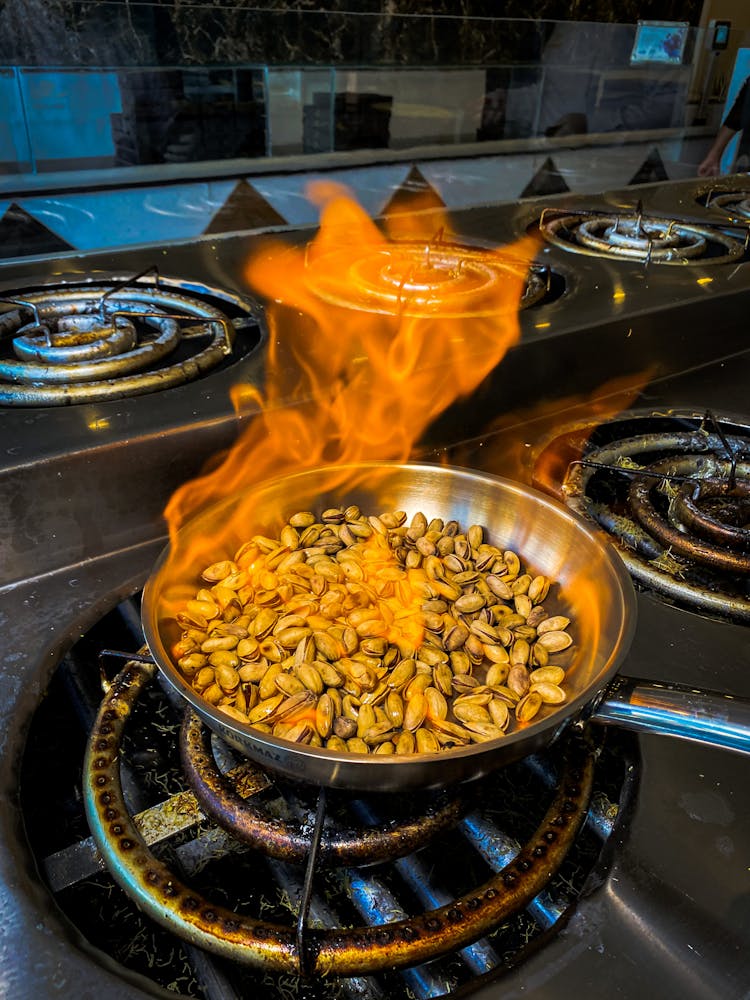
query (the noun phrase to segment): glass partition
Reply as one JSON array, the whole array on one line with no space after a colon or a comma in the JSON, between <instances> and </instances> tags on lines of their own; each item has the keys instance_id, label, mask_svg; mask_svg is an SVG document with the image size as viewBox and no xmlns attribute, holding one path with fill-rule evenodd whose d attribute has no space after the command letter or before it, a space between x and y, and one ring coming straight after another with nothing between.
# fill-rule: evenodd
<instances>
[{"instance_id":1,"label":"glass partition","mask_svg":"<svg viewBox=\"0 0 750 1000\"><path fill-rule=\"evenodd\" d=\"M389 150L393 156L425 148L453 149L564 136L617 134L689 125L687 108L702 84L697 71L701 34L695 27L681 32L679 53L671 62L634 49L636 25L473 18L368 15L325 12L279 12L176 5L165 28L164 9L143 5L134 24L114 18L108 30L91 4L76 4L77 18L64 22L66 44L56 46L62 63L30 66L22 39L15 39L17 63L0 71L0 99L6 110L0 121L0 158L5 173L19 175L171 164L190 166L234 160L257 162L292 156ZM54 51L53 38L33 49L37 61ZM164 55L180 55L183 61L162 62ZM244 58L263 51L265 60ZM82 60L81 39L89 39Z\"/></svg>"}]
</instances>

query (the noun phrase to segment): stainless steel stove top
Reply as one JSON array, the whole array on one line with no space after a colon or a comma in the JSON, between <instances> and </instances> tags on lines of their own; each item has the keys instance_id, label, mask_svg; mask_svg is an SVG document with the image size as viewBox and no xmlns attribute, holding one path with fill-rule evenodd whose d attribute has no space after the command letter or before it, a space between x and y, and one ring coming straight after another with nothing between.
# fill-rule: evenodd
<instances>
[{"instance_id":1,"label":"stainless steel stove top","mask_svg":"<svg viewBox=\"0 0 750 1000\"><path fill-rule=\"evenodd\" d=\"M161 511L173 488L197 472L204 460L234 439L239 425L229 401L229 386L243 380L260 386L264 375L258 351L193 383L130 399L0 410L3 567L0 583L0 631L4 638L0 775L6 807L0 809L0 976L6 996L39 998L67 993L132 998L154 994L146 982L126 979L100 955L94 955L58 914L32 865L17 809L17 766L30 718L62 653L107 610L141 585L164 541ZM750 359L745 324L750 296L749 264L678 268L575 256L548 245L539 254L566 289L556 301L533 304L522 313L522 339L469 402L455 405L435 423L420 447L421 456L524 478L539 443L579 413L631 407L727 411L746 418ZM640 736L638 788L631 814L622 816L603 863L566 926L557 930L517 969L498 973L463 991L477 997L599 996L603 985L622 996L649 995L655 981L666 995L707 998L745 995L750 977L746 822L750 801L745 758L655 736ZM700 686L750 698L748 627L676 608L645 588L638 596L639 625L624 671L633 676ZM244 295L243 265L257 238L232 237L159 251L161 271ZM47 279L61 269L96 279L97 272L136 273L151 264L142 250L6 265L0 272L4 290ZM454 220L458 233L465 238L503 242L520 234L546 204L571 210L581 201L567 196L534 204L468 211ZM639 192L647 211L666 212L672 203L694 202L692 184L653 185ZM599 207L632 198L632 192L613 193L599 200Z\"/></svg>"}]
</instances>

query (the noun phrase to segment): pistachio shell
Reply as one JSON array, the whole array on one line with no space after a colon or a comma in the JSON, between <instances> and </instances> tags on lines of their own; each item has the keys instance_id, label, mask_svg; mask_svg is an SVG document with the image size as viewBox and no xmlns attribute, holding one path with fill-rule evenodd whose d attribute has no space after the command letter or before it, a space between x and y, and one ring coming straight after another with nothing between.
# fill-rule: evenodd
<instances>
[{"instance_id":1,"label":"pistachio shell","mask_svg":"<svg viewBox=\"0 0 750 1000\"><path fill-rule=\"evenodd\" d=\"M518 721L524 723L531 721L537 714L542 704L542 696L537 692L530 692L518 702L515 708L515 714Z\"/></svg>"},{"instance_id":2,"label":"pistachio shell","mask_svg":"<svg viewBox=\"0 0 750 1000\"><path fill-rule=\"evenodd\" d=\"M559 652L569 647L572 643L572 638L567 632L559 631L548 631L539 635L538 640L539 645L550 653L554 653Z\"/></svg>"},{"instance_id":3,"label":"pistachio shell","mask_svg":"<svg viewBox=\"0 0 750 1000\"><path fill-rule=\"evenodd\" d=\"M561 704L566 700L566 695L562 688L553 683L543 681L532 684L530 688L530 692L535 692L539 694L544 704L556 705Z\"/></svg>"}]
</instances>

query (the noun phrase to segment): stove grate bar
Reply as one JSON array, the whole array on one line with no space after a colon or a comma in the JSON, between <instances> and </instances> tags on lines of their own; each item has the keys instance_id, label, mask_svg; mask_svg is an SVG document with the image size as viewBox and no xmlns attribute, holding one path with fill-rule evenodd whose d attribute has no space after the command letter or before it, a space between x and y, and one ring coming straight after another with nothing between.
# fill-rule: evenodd
<instances>
[{"instance_id":1,"label":"stove grate bar","mask_svg":"<svg viewBox=\"0 0 750 1000\"><path fill-rule=\"evenodd\" d=\"M598 791L593 794L582 828L593 834L602 841L606 841L612 833L619 813L619 805L611 801L604 792ZM523 763L544 785L547 790L551 790L557 782L556 771L541 757L534 754L525 758Z\"/></svg>"},{"instance_id":2,"label":"stove grate bar","mask_svg":"<svg viewBox=\"0 0 750 1000\"><path fill-rule=\"evenodd\" d=\"M394 867L406 884L414 893L426 909L436 909L452 902L451 895L437 886L417 854L394 860ZM491 944L485 939L481 939L461 950L460 955L462 960L475 975L484 973L500 964L500 959ZM367 802L357 801L354 805L355 810L359 816L367 822L374 823L380 821Z\"/></svg>"},{"instance_id":3,"label":"stove grate bar","mask_svg":"<svg viewBox=\"0 0 750 1000\"><path fill-rule=\"evenodd\" d=\"M483 817L477 812L473 812L463 819L460 825L462 833L495 872L501 871L515 859L521 848L519 843L506 835L492 822ZM565 899L555 900L548 891L544 890L535 897L526 908L528 912L542 929L548 929L556 922L569 905L570 901Z\"/></svg>"},{"instance_id":4,"label":"stove grate bar","mask_svg":"<svg viewBox=\"0 0 750 1000\"><path fill-rule=\"evenodd\" d=\"M365 921L370 926L381 926L409 919L409 915L390 891L380 880L351 869L346 869L336 873L342 889L346 892ZM401 975L414 995L420 1000L442 997L450 992L447 977L437 974L438 963L431 962L401 970Z\"/></svg>"},{"instance_id":5,"label":"stove grate bar","mask_svg":"<svg viewBox=\"0 0 750 1000\"><path fill-rule=\"evenodd\" d=\"M147 845L151 847L165 843L177 835L207 820L192 792L182 791L133 816L135 825ZM53 892L58 892L107 869L92 836L52 854L43 860L42 866L48 885ZM238 788L238 793L246 798L265 789L269 784L268 780L249 764L240 764L229 772L228 776Z\"/></svg>"},{"instance_id":6,"label":"stove grate bar","mask_svg":"<svg viewBox=\"0 0 750 1000\"><path fill-rule=\"evenodd\" d=\"M273 875L275 881L287 894L293 905L299 906L303 895L303 884L298 873L288 864L269 857L266 861ZM374 976L356 976L341 978L342 992L351 1000L383 1000L385 995ZM321 928L335 926L340 922L336 915L319 894L313 894L310 901L310 926Z\"/></svg>"}]
</instances>

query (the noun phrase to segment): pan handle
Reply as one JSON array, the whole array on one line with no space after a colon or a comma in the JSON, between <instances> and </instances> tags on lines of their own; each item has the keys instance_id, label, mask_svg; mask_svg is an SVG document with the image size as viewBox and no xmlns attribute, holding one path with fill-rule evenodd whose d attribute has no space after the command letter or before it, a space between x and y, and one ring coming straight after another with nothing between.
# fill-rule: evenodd
<instances>
[{"instance_id":1,"label":"pan handle","mask_svg":"<svg viewBox=\"0 0 750 1000\"><path fill-rule=\"evenodd\" d=\"M603 724L614 724L623 728L639 732L667 735L721 749L750 754L750 700L712 691L704 691L680 685L657 683L626 677L618 677L606 691L604 698L596 707L590 721Z\"/></svg>"}]
</instances>

